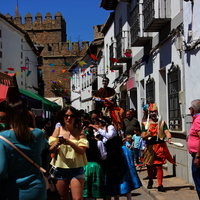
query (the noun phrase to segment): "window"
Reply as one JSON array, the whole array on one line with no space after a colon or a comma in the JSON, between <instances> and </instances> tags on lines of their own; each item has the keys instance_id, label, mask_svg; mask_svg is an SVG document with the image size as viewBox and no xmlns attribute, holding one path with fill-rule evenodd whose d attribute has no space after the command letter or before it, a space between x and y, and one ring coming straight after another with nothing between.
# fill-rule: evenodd
<instances>
[{"instance_id":1,"label":"window","mask_svg":"<svg viewBox=\"0 0 200 200\"><path fill-rule=\"evenodd\" d=\"M168 71L168 93L169 111L169 127L172 131L173 130L177 131L182 129L181 118L180 107L179 100L180 82L180 70L178 65L175 66L173 62L171 67Z\"/></svg>"},{"instance_id":2,"label":"window","mask_svg":"<svg viewBox=\"0 0 200 200\"><path fill-rule=\"evenodd\" d=\"M2 51L0 51L0 58L2 58Z\"/></svg>"},{"instance_id":3,"label":"window","mask_svg":"<svg viewBox=\"0 0 200 200\"><path fill-rule=\"evenodd\" d=\"M0 28L0 39L2 36L2 30Z\"/></svg>"},{"instance_id":4,"label":"window","mask_svg":"<svg viewBox=\"0 0 200 200\"><path fill-rule=\"evenodd\" d=\"M149 103L155 103L155 82L153 78L152 79L150 75L146 83L146 101L147 105Z\"/></svg>"}]
</instances>

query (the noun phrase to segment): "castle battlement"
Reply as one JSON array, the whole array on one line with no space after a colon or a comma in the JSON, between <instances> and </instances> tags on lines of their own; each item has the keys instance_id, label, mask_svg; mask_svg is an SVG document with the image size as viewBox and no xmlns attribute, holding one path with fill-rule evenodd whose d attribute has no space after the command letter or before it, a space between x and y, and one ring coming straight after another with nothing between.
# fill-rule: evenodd
<instances>
[{"instance_id":1,"label":"castle battlement","mask_svg":"<svg viewBox=\"0 0 200 200\"><path fill-rule=\"evenodd\" d=\"M37 31L41 30L62 29L66 29L66 23L64 18L60 12L57 12L53 19L51 13L47 12L43 20L43 18L39 11L35 16L35 19L33 19L32 15L29 13L26 14L24 18L24 20L22 20L22 18L20 14L16 14L14 17L14 18L8 14L7 13L6 18L10 20L21 28L25 30L33 30ZM24 23L21 22L23 21Z\"/></svg>"}]
</instances>

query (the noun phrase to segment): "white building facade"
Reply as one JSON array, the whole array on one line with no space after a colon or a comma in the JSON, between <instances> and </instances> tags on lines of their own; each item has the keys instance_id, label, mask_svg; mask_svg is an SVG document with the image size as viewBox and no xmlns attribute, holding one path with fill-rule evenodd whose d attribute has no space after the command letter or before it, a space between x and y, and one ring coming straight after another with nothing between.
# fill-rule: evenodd
<instances>
[{"instance_id":1,"label":"white building facade","mask_svg":"<svg viewBox=\"0 0 200 200\"><path fill-rule=\"evenodd\" d=\"M18 87L23 89L27 89L31 91L36 91L31 87L38 87L38 79L37 52L26 32L25 32L8 20L2 15L0 15L0 71L10 73L16 73L17 83L18 83Z\"/></svg>"},{"instance_id":2,"label":"white building facade","mask_svg":"<svg viewBox=\"0 0 200 200\"><path fill-rule=\"evenodd\" d=\"M113 47L113 52L104 52L105 57L111 58L115 57L119 61L110 66L115 72L116 78L119 80L122 74L127 78L121 86L119 81L117 85L120 100L119 104L126 110L130 108L136 108L138 120L142 121L143 113L142 105L152 102L156 103L163 120L167 122L174 141L183 143L185 147L179 148L169 145L170 151L177 164L176 167L168 162L165 166L168 172L193 184L191 176L191 156L187 153L186 140L188 132L191 125L191 117L188 108L192 99L200 99L199 84L199 74L198 65L200 57L199 54L200 32L200 23L198 19L198 13L200 6L200 2L196 1L173 0L121 0L117 1L111 0L101 0L101 7L105 9L114 12L114 29L113 44L109 44L104 40L108 45L104 50ZM127 49L131 50L131 58L123 55Z\"/></svg>"}]
</instances>

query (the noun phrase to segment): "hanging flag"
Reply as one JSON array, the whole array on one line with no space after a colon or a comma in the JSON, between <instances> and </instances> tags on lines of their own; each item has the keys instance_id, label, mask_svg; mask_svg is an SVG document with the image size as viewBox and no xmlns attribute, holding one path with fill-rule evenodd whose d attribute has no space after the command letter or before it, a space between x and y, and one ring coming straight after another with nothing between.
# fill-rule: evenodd
<instances>
[{"instance_id":1,"label":"hanging flag","mask_svg":"<svg viewBox=\"0 0 200 200\"><path fill-rule=\"evenodd\" d=\"M87 75L91 75L88 70Z\"/></svg>"},{"instance_id":2,"label":"hanging flag","mask_svg":"<svg viewBox=\"0 0 200 200\"><path fill-rule=\"evenodd\" d=\"M28 77L31 73L33 71L28 71L26 75Z\"/></svg>"},{"instance_id":3,"label":"hanging flag","mask_svg":"<svg viewBox=\"0 0 200 200\"><path fill-rule=\"evenodd\" d=\"M52 83L56 83L56 81L52 81Z\"/></svg>"},{"instance_id":4,"label":"hanging flag","mask_svg":"<svg viewBox=\"0 0 200 200\"><path fill-rule=\"evenodd\" d=\"M70 77L70 79L74 79L76 78Z\"/></svg>"},{"instance_id":5,"label":"hanging flag","mask_svg":"<svg viewBox=\"0 0 200 200\"><path fill-rule=\"evenodd\" d=\"M61 80L58 80L59 83L62 83Z\"/></svg>"},{"instance_id":6,"label":"hanging flag","mask_svg":"<svg viewBox=\"0 0 200 200\"><path fill-rule=\"evenodd\" d=\"M62 72L63 73L67 71L66 69L63 69Z\"/></svg>"},{"instance_id":7,"label":"hanging flag","mask_svg":"<svg viewBox=\"0 0 200 200\"><path fill-rule=\"evenodd\" d=\"M27 67L24 66L20 67L23 71L27 70L29 68Z\"/></svg>"},{"instance_id":8,"label":"hanging flag","mask_svg":"<svg viewBox=\"0 0 200 200\"><path fill-rule=\"evenodd\" d=\"M114 72L114 70L111 70L111 72Z\"/></svg>"},{"instance_id":9,"label":"hanging flag","mask_svg":"<svg viewBox=\"0 0 200 200\"><path fill-rule=\"evenodd\" d=\"M63 63L67 66L71 66L72 65L68 62Z\"/></svg>"},{"instance_id":10,"label":"hanging flag","mask_svg":"<svg viewBox=\"0 0 200 200\"><path fill-rule=\"evenodd\" d=\"M115 62L119 62L119 60L115 58L110 58L110 60L114 63Z\"/></svg>"},{"instance_id":11,"label":"hanging flag","mask_svg":"<svg viewBox=\"0 0 200 200\"><path fill-rule=\"evenodd\" d=\"M56 65L53 63L48 64L52 67Z\"/></svg>"},{"instance_id":12,"label":"hanging flag","mask_svg":"<svg viewBox=\"0 0 200 200\"><path fill-rule=\"evenodd\" d=\"M82 77L87 75L84 74L80 76L82 76Z\"/></svg>"},{"instance_id":13,"label":"hanging flag","mask_svg":"<svg viewBox=\"0 0 200 200\"><path fill-rule=\"evenodd\" d=\"M93 54L91 54L90 57L94 60L98 60L98 58Z\"/></svg>"},{"instance_id":14,"label":"hanging flag","mask_svg":"<svg viewBox=\"0 0 200 200\"><path fill-rule=\"evenodd\" d=\"M17 77L18 76L20 75L20 71L17 71L15 72Z\"/></svg>"},{"instance_id":15,"label":"hanging flag","mask_svg":"<svg viewBox=\"0 0 200 200\"><path fill-rule=\"evenodd\" d=\"M50 71L53 73L56 71L54 70Z\"/></svg>"},{"instance_id":16,"label":"hanging flag","mask_svg":"<svg viewBox=\"0 0 200 200\"><path fill-rule=\"evenodd\" d=\"M8 70L13 71L14 71L14 68L7 68Z\"/></svg>"},{"instance_id":17,"label":"hanging flag","mask_svg":"<svg viewBox=\"0 0 200 200\"><path fill-rule=\"evenodd\" d=\"M84 65L88 64L83 61L78 61L79 65L81 65L81 67Z\"/></svg>"}]
</instances>

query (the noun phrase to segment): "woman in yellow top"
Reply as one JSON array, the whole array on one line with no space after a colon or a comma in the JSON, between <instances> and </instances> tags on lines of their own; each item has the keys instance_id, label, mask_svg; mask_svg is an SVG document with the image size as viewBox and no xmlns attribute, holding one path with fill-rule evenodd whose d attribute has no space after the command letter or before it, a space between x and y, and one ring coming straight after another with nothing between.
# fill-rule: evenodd
<instances>
[{"instance_id":1,"label":"woman in yellow top","mask_svg":"<svg viewBox=\"0 0 200 200\"><path fill-rule=\"evenodd\" d=\"M65 108L61 112L61 117L60 122L61 126L56 128L55 129L52 135L49 139L49 144L51 145L50 150L53 156L50 164L56 167L55 176L56 181L57 179L56 186L57 190L62 200L69 200L69 184L71 187L71 192L73 200L80 200L83 198L84 176L84 171L83 166L87 164L87 160L85 152L88 147L88 142L82 135L82 129L80 128L80 124L77 117L77 112L75 108L70 106Z\"/></svg>"}]
</instances>

